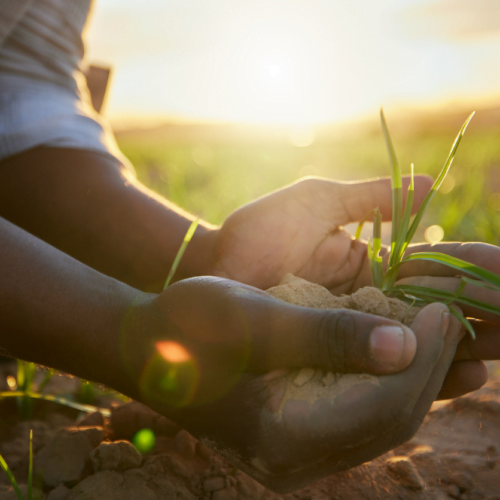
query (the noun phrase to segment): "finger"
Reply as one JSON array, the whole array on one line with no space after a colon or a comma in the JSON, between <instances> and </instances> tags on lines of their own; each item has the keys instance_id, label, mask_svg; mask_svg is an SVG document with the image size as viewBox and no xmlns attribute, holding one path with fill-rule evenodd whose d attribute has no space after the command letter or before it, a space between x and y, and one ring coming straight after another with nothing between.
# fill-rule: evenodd
<instances>
[{"instance_id":1,"label":"finger","mask_svg":"<svg viewBox=\"0 0 500 500\"><path fill-rule=\"evenodd\" d=\"M475 341L470 335L466 335L458 345L454 360L456 361L467 360L496 360L500 359L500 325L497 323L492 323L484 321L478 321L470 320L476 334Z\"/></svg>"},{"instance_id":2,"label":"finger","mask_svg":"<svg viewBox=\"0 0 500 500\"><path fill-rule=\"evenodd\" d=\"M264 371L285 367L290 368L315 367L339 373L358 372L377 374L395 373L407 367L413 359L416 349L416 339L411 329L395 321L377 316L349 310L319 310L295 306L270 297L263 301L258 315L260 323L255 329L266 326L265 334L253 334L253 349L249 362L251 368Z\"/></svg>"},{"instance_id":3,"label":"finger","mask_svg":"<svg viewBox=\"0 0 500 500\"><path fill-rule=\"evenodd\" d=\"M455 398L476 390L483 386L488 381L488 371L486 366L481 360L465 360L452 363L449 369L441 389L436 399L441 400Z\"/></svg>"},{"instance_id":4,"label":"finger","mask_svg":"<svg viewBox=\"0 0 500 500\"><path fill-rule=\"evenodd\" d=\"M452 361L456 348L461 330L461 324L456 317L450 314L448 323L443 341L443 347L439 359L435 362L432 370L430 374L426 379L424 387L418 394L418 398L409 417L395 441L392 445L395 446L407 441L413 437L422 423L432 404L436 399L442 387ZM447 308L442 304L435 303L425 309L432 306L438 309ZM414 325L420 317L417 315ZM415 362L418 358L418 352L415 360ZM417 337L419 342L421 337Z\"/></svg>"},{"instance_id":5,"label":"finger","mask_svg":"<svg viewBox=\"0 0 500 500\"><path fill-rule=\"evenodd\" d=\"M379 208L384 220L391 220L392 214L392 199L391 178L385 178L356 182L342 183L316 178L312 178L298 183L297 186L306 189L306 196L309 203L314 202L313 210L321 209L321 217L324 218L325 213L333 215L335 225L343 225L361 220L374 208ZM425 175L417 175L414 179L414 196L412 213L416 212L432 186L432 179ZM407 192L411 177L405 176L403 180L403 200L406 200Z\"/></svg>"},{"instance_id":6,"label":"finger","mask_svg":"<svg viewBox=\"0 0 500 500\"><path fill-rule=\"evenodd\" d=\"M343 453L342 462L346 464L346 468L369 460L395 447L408 439L415 431L412 419L416 405L424 391L429 392L428 385L437 365L442 362L445 341L444 337L452 320L446 307L441 304L431 304L422 310L417 316L412 326L417 339L418 347L414 360L408 368L400 373L379 378L380 385L374 390L360 394L358 398L354 393L359 388L355 387L351 391L337 397L335 401L339 406L344 399L348 400L349 410L355 423L357 432L362 428L365 436L374 436L370 443L366 439L359 446L355 446L358 439L354 434L345 436L354 446L351 450ZM426 394L427 399L437 395L439 388L435 388L435 394ZM442 379L437 381L438 386L444 378L444 373ZM361 419L355 416L362 415Z\"/></svg>"},{"instance_id":7,"label":"finger","mask_svg":"<svg viewBox=\"0 0 500 500\"><path fill-rule=\"evenodd\" d=\"M431 245L429 244L420 244L410 245L406 252L406 256L418 252L426 252L430 251L437 252L452 256L484 268L497 274L500 274L500 248L495 246L484 243L467 243L448 242ZM404 264L400 269L399 276L401 278L416 276L430 276L453 277L461 274L457 270L438 263L420 260L415 260Z\"/></svg>"},{"instance_id":8,"label":"finger","mask_svg":"<svg viewBox=\"0 0 500 500\"><path fill-rule=\"evenodd\" d=\"M398 281L397 284L405 284L437 289L455 293L460 284L460 278L452 278L428 276L418 276L420 277L405 278ZM467 284L464 289L461 295L465 297L480 301L500 308L500 293L492 290L470 284ZM459 302L458 304L466 316L494 322L500 320L499 315Z\"/></svg>"}]
</instances>

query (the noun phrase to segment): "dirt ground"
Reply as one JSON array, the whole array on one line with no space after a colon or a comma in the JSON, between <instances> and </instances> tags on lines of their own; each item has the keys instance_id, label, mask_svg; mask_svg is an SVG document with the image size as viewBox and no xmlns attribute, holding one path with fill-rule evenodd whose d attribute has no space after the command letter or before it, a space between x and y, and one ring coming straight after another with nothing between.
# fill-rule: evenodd
<instances>
[{"instance_id":1,"label":"dirt ground","mask_svg":"<svg viewBox=\"0 0 500 500\"><path fill-rule=\"evenodd\" d=\"M19 419L14 399L0 402L0 451L22 484L27 482L29 429L34 429L35 472L42 499L55 500L125 499L130 500L196 499L213 500L262 499L311 500L342 499L423 499L500 500L500 362L488 362L490 380L482 389L455 400L435 403L420 430L412 440L380 458L344 473L325 478L306 488L287 495L276 495L235 469L177 426L135 402L112 407L111 418L103 419L100 415L90 414L84 418L75 411L50 403L37 402L33 419L25 422ZM156 432L156 446L144 456L138 456L127 441L144 426ZM7 477L0 471L0 500L15 498L9 490ZM2 364L0 368L0 390L5 390L4 377L15 370L15 366ZM69 390L75 379L59 376L56 385ZM105 450L116 450L106 455Z\"/></svg>"}]
</instances>

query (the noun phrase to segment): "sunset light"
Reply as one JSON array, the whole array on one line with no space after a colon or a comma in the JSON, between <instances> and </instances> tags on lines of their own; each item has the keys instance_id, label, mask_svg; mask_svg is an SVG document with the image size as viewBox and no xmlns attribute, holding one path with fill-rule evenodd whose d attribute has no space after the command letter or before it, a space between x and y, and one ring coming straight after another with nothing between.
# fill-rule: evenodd
<instances>
[{"instance_id":1,"label":"sunset light","mask_svg":"<svg viewBox=\"0 0 500 500\"><path fill-rule=\"evenodd\" d=\"M498 66L490 63L500 55L500 27L491 24L488 17L499 18L498 4L481 0L483 11L490 11L491 16L477 14L478 4L440 0L395 0L347 2L314 0L286 2L282 0L252 1L241 0L208 2L194 0L179 2L101 0L97 4L88 36L88 56L90 61L102 61L114 67L113 91L106 109L111 120L138 117L167 117L185 120L226 121L304 125L336 121L374 113L382 104L386 107L399 105L428 106L457 99L476 100L500 95L497 85L500 77Z\"/></svg>"}]
</instances>

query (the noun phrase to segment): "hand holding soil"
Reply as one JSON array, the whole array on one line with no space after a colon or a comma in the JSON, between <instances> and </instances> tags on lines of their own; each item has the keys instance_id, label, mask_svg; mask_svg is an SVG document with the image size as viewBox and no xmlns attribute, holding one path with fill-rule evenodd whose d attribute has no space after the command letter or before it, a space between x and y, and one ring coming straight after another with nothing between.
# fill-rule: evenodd
<instances>
[{"instance_id":1,"label":"hand holding soil","mask_svg":"<svg viewBox=\"0 0 500 500\"><path fill-rule=\"evenodd\" d=\"M372 209L379 207L386 220L390 220L391 208L391 183L389 178L346 183L317 178L308 178L297 182L246 205L231 214L216 234L213 267L208 273L235 280L263 289L277 285L288 272L326 287L335 294L350 293L359 275L367 266L366 258L367 248L365 242L355 241L342 226L352 222L358 222ZM419 174L415 179L413 214L417 210L432 185L432 178ZM403 193L405 193L410 180L407 176L403 180ZM360 287L372 284L368 275Z\"/></svg>"},{"instance_id":2,"label":"hand holding soil","mask_svg":"<svg viewBox=\"0 0 500 500\"><path fill-rule=\"evenodd\" d=\"M288 304L254 288L218 278L200 278L179 282L154 299L145 301L130 318L130 331L123 333L124 349L129 354L130 380L140 380L139 384L122 385L119 389L172 419L264 484L277 490L294 489L315 479L365 462L408 440L416 431L439 391L455 352L460 326L454 317L450 322L447 307L435 303L419 313L411 330L396 321L356 311L314 309ZM167 353L158 357L158 347L164 340L184 346L188 357L176 365ZM304 366L312 367L313 377L301 384L296 379ZM164 390L165 374L172 374L169 393ZM132 333L140 323L143 334L139 338Z\"/></svg>"}]
</instances>

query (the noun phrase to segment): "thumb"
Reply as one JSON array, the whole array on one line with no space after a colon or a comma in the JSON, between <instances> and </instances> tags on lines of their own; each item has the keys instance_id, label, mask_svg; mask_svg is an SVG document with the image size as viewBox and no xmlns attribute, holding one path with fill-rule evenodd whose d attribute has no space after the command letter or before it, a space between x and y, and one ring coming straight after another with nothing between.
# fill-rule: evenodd
<instances>
[{"instance_id":1,"label":"thumb","mask_svg":"<svg viewBox=\"0 0 500 500\"><path fill-rule=\"evenodd\" d=\"M385 374L394 373L404 369L411 363L416 351L416 338L412 330L398 322L377 316L350 310L319 310L291 305L277 299L267 300L267 306L273 305L264 335L254 335L252 354L249 361L250 368L266 371L278 368L316 367L340 373L361 372L376 374Z\"/></svg>"},{"instance_id":2,"label":"thumb","mask_svg":"<svg viewBox=\"0 0 500 500\"><path fill-rule=\"evenodd\" d=\"M325 213L334 214L336 226L361 221L371 210L378 207L385 221L392 219L392 193L390 177L381 179L344 183L318 179L313 180L318 183L315 188L314 200L323 200L330 205L327 211L322 214L323 218ZM432 178L425 175L417 175L414 179L414 196L412 213L416 213L432 185ZM405 176L402 183L403 207L406 200L407 192L411 177Z\"/></svg>"}]
</instances>

